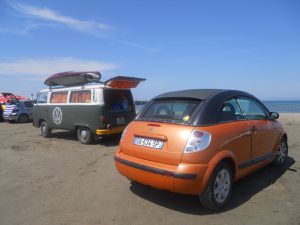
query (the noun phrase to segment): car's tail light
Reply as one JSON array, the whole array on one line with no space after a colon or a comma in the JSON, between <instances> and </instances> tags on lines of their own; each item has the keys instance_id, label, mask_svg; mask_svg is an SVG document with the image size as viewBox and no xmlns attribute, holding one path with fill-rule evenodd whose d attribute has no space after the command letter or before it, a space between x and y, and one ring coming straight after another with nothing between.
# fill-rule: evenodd
<instances>
[{"instance_id":1,"label":"car's tail light","mask_svg":"<svg viewBox=\"0 0 300 225\"><path fill-rule=\"evenodd\" d=\"M201 151L207 148L209 145L211 141L211 135L209 132L203 131L194 130L190 135L188 141L184 150L184 153L191 153Z\"/></svg>"}]
</instances>

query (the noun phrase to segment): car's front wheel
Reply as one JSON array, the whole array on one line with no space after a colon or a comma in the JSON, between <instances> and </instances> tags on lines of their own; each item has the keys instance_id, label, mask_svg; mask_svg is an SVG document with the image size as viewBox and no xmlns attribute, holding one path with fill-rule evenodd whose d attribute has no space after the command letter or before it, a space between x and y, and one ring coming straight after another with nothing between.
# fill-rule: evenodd
<instances>
[{"instance_id":1,"label":"car's front wheel","mask_svg":"<svg viewBox=\"0 0 300 225\"><path fill-rule=\"evenodd\" d=\"M213 173L205 190L202 194L199 195L199 198L202 205L207 208L213 210L221 210L226 204L230 198L231 196L233 180L232 175L232 170L229 165L225 162L220 162L222 163L218 164Z\"/></svg>"},{"instance_id":2,"label":"car's front wheel","mask_svg":"<svg viewBox=\"0 0 300 225\"><path fill-rule=\"evenodd\" d=\"M84 127L79 127L77 130L77 137L79 141L83 144L90 144L94 141L92 132L88 129L90 128Z\"/></svg>"},{"instance_id":3,"label":"car's front wheel","mask_svg":"<svg viewBox=\"0 0 300 225\"><path fill-rule=\"evenodd\" d=\"M274 165L276 166L280 166L284 164L288 156L288 146L286 138L282 138L282 139L278 148L277 153L274 160Z\"/></svg>"}]
</instances>

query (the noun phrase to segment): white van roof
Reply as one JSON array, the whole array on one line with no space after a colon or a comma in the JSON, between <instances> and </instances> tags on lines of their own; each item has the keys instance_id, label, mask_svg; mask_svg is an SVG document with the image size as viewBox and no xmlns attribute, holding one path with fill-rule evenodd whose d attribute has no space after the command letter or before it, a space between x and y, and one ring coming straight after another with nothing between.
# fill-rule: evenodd
<instances>
[{"instance_id":1,"label":"white van roof","mask_svg":"<svg viewBox=\"0 0 300 225\"><path fill-rule=\"evenodd\" d=\"M76 90L89 89L93 89L110 88L106 86L102 83L98 83L94 84L93 83L89 83L87 84L78 86L64 87L56 87L44 89L39 92L44 92L59 91L63 91Z\"/></svg>"}]
</instances>

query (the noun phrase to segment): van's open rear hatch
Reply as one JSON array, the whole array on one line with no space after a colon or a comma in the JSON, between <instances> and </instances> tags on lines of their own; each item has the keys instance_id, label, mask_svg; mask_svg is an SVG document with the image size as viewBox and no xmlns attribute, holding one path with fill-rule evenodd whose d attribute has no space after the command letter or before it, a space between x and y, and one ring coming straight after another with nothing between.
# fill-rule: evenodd
<instances>
[{"instance_id":1,"label":"van's open rear hatch","mask_svg":"<svg viewBox=\"0 0 300 225\"><path fill-rule=\"evenodd\" d=\"M114 77L104 82L105 85L110 87L113 88L117 88L126 89L133 88L137 87L139 83L146 80L147 79L142 78L132 77L120 76L116 76L118 77Z\"/></svg>"}]
</instances>

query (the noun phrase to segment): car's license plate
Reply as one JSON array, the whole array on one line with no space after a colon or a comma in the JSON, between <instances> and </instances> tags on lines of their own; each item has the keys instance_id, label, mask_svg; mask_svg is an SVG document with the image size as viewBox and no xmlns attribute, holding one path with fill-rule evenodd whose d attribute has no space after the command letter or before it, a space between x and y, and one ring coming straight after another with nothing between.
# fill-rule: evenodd
<instances>
[{"instance_id":1,"label":"car's license plate","mask_svg":"<svg viewBox=\"0 0 300 225\"><path fill-rule=\"evenodd\" d=\"M116 119L117 125L121 125L125 124L125 118L123 117L117 117Z\"/></svg>"},{"instance_id":2,"label":"car's license plate","mask_svg":"<svg viewBox=\"0 0 300 225\"><path fill-rule=\"evenodd\" d=\"M158 149L162 149L164 143L163 142L163 141L158 140L149 138L139 137L135 137L134 139L134 143L135 145L139 145L148 147Z\"/></svg>"}]
</instances>

